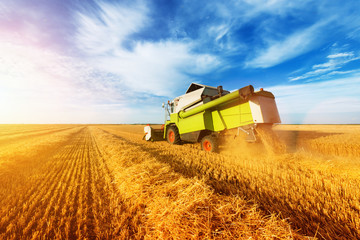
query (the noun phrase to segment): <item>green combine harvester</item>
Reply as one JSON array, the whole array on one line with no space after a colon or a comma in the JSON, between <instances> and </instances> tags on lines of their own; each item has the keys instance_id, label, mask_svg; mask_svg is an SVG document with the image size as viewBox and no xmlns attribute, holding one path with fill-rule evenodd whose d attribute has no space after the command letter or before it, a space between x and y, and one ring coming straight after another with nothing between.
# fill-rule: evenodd
<instances>
[{"instance_id":1,"label":"green combine harvester","mask_svg":"<svg viewBox=\"0 0 360 240\"><path fill-rule=\"evenodd\" d=\"M253 86L250 85L232 92L224 90L219 85L217 88L200 84L192 83L184 95L177 97L163 106L165 109L165 123L161 129L154 129L148 125L144 128L145 135L144 137L147 141L152 140L165 139L171 144L180 144L182 141L187 142L201 142L201 146L203 150L211 152L218 152L218 141L219 137L228 130L237 129L237 136L241 131L246 133L246 141L252 142L256 142L256 128L260 125L270 125L281 122L277 108L274 95L270 92L261 89L255 92Z\"/></svg>"}]
</instances>

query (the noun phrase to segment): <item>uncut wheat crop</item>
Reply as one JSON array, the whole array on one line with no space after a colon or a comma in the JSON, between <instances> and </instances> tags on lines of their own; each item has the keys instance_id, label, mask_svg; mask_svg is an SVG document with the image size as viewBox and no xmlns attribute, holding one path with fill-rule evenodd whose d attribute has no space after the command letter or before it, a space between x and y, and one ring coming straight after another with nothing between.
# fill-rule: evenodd
<instances>
[{"instance_id":1,"label":"uncut wheat crop","mask_svg":"<svg viewBox=\"0 0 360 240\"><path fill-rule=\"evenodd\" d=\"M221 139L220 154L202 152L198 144L171 145L164 141L147 142L142 140L144 126L138 125L0 125L0 239L356 239L360 238L360 175L359 146L360 126L280 125L259 133L260 142L252 144L244 142L241 136L235 138L230 135Z\"/></svg>"}]
</instances>

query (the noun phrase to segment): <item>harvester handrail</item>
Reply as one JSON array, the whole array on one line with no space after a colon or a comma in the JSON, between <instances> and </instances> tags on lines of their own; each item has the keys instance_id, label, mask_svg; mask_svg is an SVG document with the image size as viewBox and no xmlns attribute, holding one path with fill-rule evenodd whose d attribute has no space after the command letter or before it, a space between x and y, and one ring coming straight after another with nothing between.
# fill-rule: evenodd
<instances>
[{"instance_id":1,"label":"harvester handrail","mask_svg":"<svg viewBox=\"0 0 360 240\"><path fill-rule=\"evenodd\" d=\"M247 85L249 86L244 87L233 92L211 101L198 107L191 109L187 111L181 110L179 113L179 117L182 118L186 118L188 117L204 111L208 109L212 108L216 106L233 100L239 98L246 100L252 95L254 94L254 89L252 85Z\"/></svg>"}]
</instances>

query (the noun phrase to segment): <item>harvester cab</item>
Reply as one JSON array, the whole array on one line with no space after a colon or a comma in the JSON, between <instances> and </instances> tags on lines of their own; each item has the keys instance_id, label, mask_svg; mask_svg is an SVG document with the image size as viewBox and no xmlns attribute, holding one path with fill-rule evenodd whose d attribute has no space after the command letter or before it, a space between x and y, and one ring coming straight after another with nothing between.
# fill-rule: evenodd
<instances>
[{"instance_id":1,"label":"harvester cab","mask_svg":"<svg viewBox=\"0 0 360 240\"><path fill-rule=\"evenodd\" d=\"M167 140L171 144L178 144L183 141L188 142L201 142L202 149L206 151L215 152L218 150L218 137L227 130L236 129L238 135L241 130L246 133L246 140L250 142L256 141L256 134L255 130L258 125L271 125L275 123L280 123L280 119L276 104L274 95L270 92L262 90L255 92L253 86L250 85L232 92L223 90L222 86L213 87L195 83L192 83L184 94L163 105L165 109L165 122L162 129L155 130L147 125L144 129L146 140L154 140L153 136L163 134L162 138Z\"/></svg>"},{"instance_id":2,"label":"harvester cab","mask_svg":"<svg viewBox=\"0 0 360 240\"><path fill-rule=\"evenodd\" d=\"M171 101L169 101L165 106L166 112L165 110L166 117L165 122L170 119L170 114L178 113L182 110L189 110L197 107L229 93L229 91L223 91L222 86L218 86L217 88L200 84L192 83L184 95L177 97Z\"/></svg>"}]
</instances>

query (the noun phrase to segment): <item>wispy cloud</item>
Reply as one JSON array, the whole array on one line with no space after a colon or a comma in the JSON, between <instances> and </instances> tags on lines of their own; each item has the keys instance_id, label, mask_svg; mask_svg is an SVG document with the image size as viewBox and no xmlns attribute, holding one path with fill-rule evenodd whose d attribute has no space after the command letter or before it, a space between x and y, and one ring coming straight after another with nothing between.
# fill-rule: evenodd
<instances>
[{"instance_id":1,"label":"wispy cloud","mask_svg":"<svg viewBox=\"0 0 360 240\"><path fill-rule=\"evenodd\" d=\"M268 47L259 51L255 58L249 60L245 63L245 67L250 68L266 68L271 67L278 64L295 57L308 51L312 49L317 46L318 42L317 42L321 28L326 24L326 22L322 22L314 24L314 25L303 30L300 30L280 41L271 42Z\"/></svg>"},{"instance_id":2,"label":"wispy cloud","mask_svg":"<svg viewBox=\"0 0 360 240\"><path fill-rule=\"evenodd\" d=\"M138 1L130 7L122 5L119 3L108 3L100 1L96 1L99 9L95 12L91 11L77 12L77 27L76 42L79 48L89 55L104 54L108 54L120 47L124 42L128 36L140 30L150 20L147 15L148 9L144 2Z\"/></svg>"},{"instance_id":3,"label":"wispy cloud","mask_svg":"<svg viewBox=\"0 0 360 240\"><path fill-rule=\"evenodd\" d=\"M304 84L274 86L267 89L274 93L280 114L284 123L337 123L341 122L346 123L358 123L360 120L360 90L358 87L360 84L360 74L354 75L356 76L345 78L340 78L336 80L310 83ZM298 120L294 121L290 116L297 115ZM303 117L299 119L299 114Z\"/></svg>"},{"instance_id":4,"label":"wispy cloud","mask_svg":"<svg viewBox=\"0 0 360 240\"><path fill-rule=\"evenodd\" d=\"M115 102L121 102L125 98L114 77L107 73L98 71L90 66L85 62L78 58L65 56L52 50L42 48L26 43L21 44L17 43L10 43L0 38L0 74L1 78L0 85L0 107L1 123L34 123L49 122L54 123L63 122L72 123L76 118L78 122L92 122L85 117L91 115L95 110L94 106L105 101L110 105Z\"/></svg>"},{"instance_id":5,"label":"wispy cloud","mask_svg":"<svg viewBox=\"0 0 360 240\"><path fill-rule=\"evenodd\" d=\"M330 75L342 75L346 74L359 73L360 71L360 69L355 70L341 71L333 71L327 74Z\"/></svg>"},{"instance_id":6,"label":"wispy cloud","mask_svg":"<svg viewBox=\"0 0 360 240\"><path fill-rule=\"evenodd\" d=\"M307 79L315 78L320 76L327 77L325 76L330 76L342 74L347 74L355 72L360 71L360 69L356 70L340 71L337 70L345 66L347 63L355 61L360 59L360 56L356 55L352 52L345 52L341 53L337 53L326 56L329 60L327 62L319 64L313 65L312 68L313 70L307 72L299 76L294 77L290 77L289 80L290 82Z\"/></svg>"},{"instance_id":7,"label":"wispy cloud","mask_svg":"<svg viewBox=\"0 0 360 240\"><path fill-rule=\"evenodd\" d=\"M297 16L300 10L308 9L309 1L285 1L281 0L271 1L263 1L233 0L222 2L214 0L208 0L192 1L186 0L177 11L178 14L170 27L178 30L175 33L178 38L178 32L183 32L182 36L197 41L199 47L208 51L227 56L239 55L246 56L253 54L253 50L259 48L258 44L268 41L271 34L279 30L275 27L283 24L278 18L284 18L288 16ZM274 20L276 24L263 24L268 20ZM249 25L253 28L254 32L248 32ZM269 35L262 34L269 31Z\"/></svg>"},{"instance_id":8,"label":"wispy cloud","mask_svg":"<svg viewBox=\"0 0 360 240\"><path fill-rule=\"evenodd\" d=\"M149 43L138 43L131 52L123 49L117 49L116 54L96 57L93 60L93 64L103 71L111 72L117 75L123 86L134 92L145 93L160 96L171 96L178 93L178 89L184 88L190 83L191 79L187 74L202 74L214 68L218 65L218 61L214 56L202 54L198 55L190 53L191 45L184 43L167 41L169 42Z\"/></svg>"},{"instance_id":9,"label":"wispy cloud","mask_svg":"<svg viewBox=\"0 0 360 240\"><path fill-rule=\"evenodd\" d=\"M205 38L208 40L213 41L214 45L214 47L215 45L217 50L222 51L222 55L238 53L241 49L244 49L245 45L236 41L235 41L232 30L230 29L233 27L232 24L221 23L223 24L215 25L215 24L210 26L207 31L207 35ZM205 40L201 39L200 38L199 45L200 43Z\"/></svg>"},{"instance_id":10,"label":"wispy cloud","mask_svg":"<svg viewBox=\"0 0 360 240\"><path fill-rule=\"evenodd\" d=\"M130 47L125 46L125 40L131 35L141 30L148 21L147 14L148 10L145 5L138 7L119 5L111 5L100 3L100 16L96 15L81 13L78 17L78 26L79 30L76 38L79 48L88 55L90 64L101 71L106 71L115 74L118 78L118 82L124 87L133 92L144 93L160 96L171 96L190 83L191 79L188 75L203 74L217 67L221 61L218 58L210 54L199 54L192 52L193 44L186 41L168 40L155 42L149 41L132 41Z\"/></svg>"},{"instance_id":11,"label":"wispy cloud","mask_svg":"<svg viewBox=\"0 0 360 240\"><path fill-rule=\"evenodd\" d=\"M323 3L316 3L313 1L260 1L246 1L247 10L245 19L250 19L253 21L261 14L268 17L258 23L255 39L247 49L248 50L247 59L244 63L245 68L267 68L272 67L309 52L324 44L331 35L341 32L345 35L348 30L359 29L360 23L360 18L350 9L355 7L350 3L349 5L339 6L338 3L333 4ZM295 18L298 24L294 28L289 24L284 24L288 16L291 22ZM231 23L237 27L239 20L235 23ZM303 18L307 14L308 22ZM235 30L231 29L229 35ZM342 56L333 55L334 58ZM246 24L246 22L240 22L240 24ZM280 28L285 25L288 28ZM300 12L302 16L297 16ZM306 10L312 9L311 12ZM351 36L355 37L356 33Z\"/></svg>"},{"instance_id":12,"label":"wispy cloud","mask_svg":"<svg viewBox=\"0 0 360 240\"><path fill-rule=\"evenodd\" d=\"M354 53L352 52L346 52L342 53L339 53L328 55L327 58L337 58L342 57L340 58L347 57L353 57L354 55Z\"/></svg>"}]
</instances>

